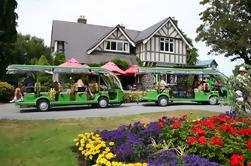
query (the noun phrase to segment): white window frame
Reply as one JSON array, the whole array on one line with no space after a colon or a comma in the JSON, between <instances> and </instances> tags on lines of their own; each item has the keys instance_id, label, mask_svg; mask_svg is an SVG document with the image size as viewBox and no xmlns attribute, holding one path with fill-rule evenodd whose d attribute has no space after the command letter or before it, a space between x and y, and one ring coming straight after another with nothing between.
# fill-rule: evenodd
<instances>
[{"instance_id":1,"label":"white window frame","mask_svg":"<svg viewBox=\"0 0 251 166\"><path fill-rule=\"evenodd\" d=\"M110 40L105 40L104 43L109 42L110 42L110 49L107 49L105 43L104 45L104 49L105 51L114 52L126 53L130 53L130 46L129 42L120 40L112 40L108 39ZM111 42L116 42L116 50L112 50L111 47ZM122 43L122 50L118 50L118 43ZM125 44L129 45L128 46L128 50L125 50Z\"/></svg>"},{"instance_id":2,"label":"white window frame","mask_svg":"<svg viewBox=\"0 0 251 166\"><path fill-rule=\"evenodd\" d=\"M160 43L159 48L160 46L160 52L170 53L174 53L174 49L175 49L174 46L174 41L176 41L172 38L170 38L160 37ZM164 50L161 50L161 43L164 43ZM166 43L168 43L168 50L166 50ZM172 43L173 50L171 51L170 52L171 45Z\"/></svg>"}]
</instances>

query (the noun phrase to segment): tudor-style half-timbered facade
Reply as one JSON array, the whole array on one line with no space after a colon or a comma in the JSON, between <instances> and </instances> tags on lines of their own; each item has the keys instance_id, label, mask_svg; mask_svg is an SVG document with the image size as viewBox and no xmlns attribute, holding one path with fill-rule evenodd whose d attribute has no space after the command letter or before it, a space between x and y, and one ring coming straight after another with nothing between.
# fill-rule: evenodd
<instances>
[{"instance_id":1,"label":"tudor-style half-timbered facade","mask_svg":"<svg viewBox=\"0 0 251 166\"><path fill-rule=\"evenodd\" d=\"M186 40L183 35L177 27L176 23L170 18L168 18L160 24L158 28L157 27L155 31L145 39L142 42L138 43L137 48L136 54L146 66L161 66L184 65L186 64L187 54L187 50L193 47L186 41Z\"/></svg>"},{"instance_id":2,"label":"tudor-style half-timbered facade","mask_svg":"<svg viewBox=\"0 0 251 166\"><path fill-rule=\"evenodd\" d=\"M113 28L109 27L87 24L86 21L77 23L66 22L62 21L53 21L51 48L56 52L64 52L67 59L74 58L78 60L82 63L99 63L108 61L114 58L119 58L125 60L131 64L136 64L136 56L143 62L144 66L166 66L185 65L187 60L187 50L191 49L192 47L185 38L184 36L177 26L177 21L176 21L169 17L161 21L142 31L131 30L119 25Z\"/></svg>"}]
</instances>

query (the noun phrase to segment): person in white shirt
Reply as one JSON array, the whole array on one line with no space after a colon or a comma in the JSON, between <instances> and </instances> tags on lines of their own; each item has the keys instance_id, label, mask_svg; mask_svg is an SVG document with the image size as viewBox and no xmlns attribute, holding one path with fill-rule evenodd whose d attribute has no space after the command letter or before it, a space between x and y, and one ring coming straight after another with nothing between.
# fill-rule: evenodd
<instances>
[{"instance_id":1,"label":"person in white shirt","mask_svg":"<svg viewBox=\"0 0 251 166\"><path fill-rule=\"evenodd\" d=\"M162 76L160 82L160 90L164 91L165 90L169 90L169 87L165 80L164 81L164 76Z\"/></svg>"}]
</instances>

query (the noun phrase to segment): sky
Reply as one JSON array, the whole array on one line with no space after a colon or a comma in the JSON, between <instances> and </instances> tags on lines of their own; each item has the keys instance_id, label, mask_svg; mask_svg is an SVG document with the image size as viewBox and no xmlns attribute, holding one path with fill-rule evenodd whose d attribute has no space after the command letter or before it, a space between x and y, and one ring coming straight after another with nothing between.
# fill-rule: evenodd
<instances>
[{"instance_id":1,"label":"sky","mask_svg":"<svg viewBox=\"0 0 251 166\"><path fill-rule=\"evenodd\" d=\"M52 20L59 20L76 22L80 15L86 16L87 23L114 27L119 24L123 24L127 29L142 30L168 17L174 17L178 22L178 26L190 39L195 39L196 35L196 29L202 22L200 19L199 13L203 11L205 7L199 4L199 0L70 0L17 0L18 4L16 11L18 15L18 25L17 29L19 33L33 35L43 39L46 45L49 47L50 43L52 24ZM228 76L231 75L235 65L242 63L242 60L231 62L229 58L225 58L223 55L215 56L206 55L211 48L205 45L205 43L199 42L194 42L194 46L198 49L199 59L203 60L210 59L215 59L219 65L218 69Z\"/></svg>"}]
</instances>

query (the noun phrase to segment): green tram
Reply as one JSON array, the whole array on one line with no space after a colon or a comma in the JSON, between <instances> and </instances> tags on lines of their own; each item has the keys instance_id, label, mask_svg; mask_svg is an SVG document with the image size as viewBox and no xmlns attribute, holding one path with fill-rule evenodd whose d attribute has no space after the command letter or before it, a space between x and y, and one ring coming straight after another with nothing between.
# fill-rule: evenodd
<instances>
[{"instance_id":1,"label":"green tram","mask_svg":"<svg viewBox=\"0 0 251 166\"><path fill-rule=\"evenodd\" d=\"M16 101L16 105L18 105L21 107L36 107L40 111L47 111L54 106L79 105L88 105L97 106L101 108L105 108L110 104L121 104L124 98L124 94L121 83L117 76L108 70L98 67L66 67L54 66L32 65L11 65L7 67L7 74L27 74L29 73L37 76L40 75L46 76L51 75L49 78L53 78L51 77L59 74L60 78L66 76L65 78L70 81L70 76L79 76L86 77L90 80L91 76L96 78L97 89L94 94L90 95L88 85L85 85L85 89L80 92L73 90L71 85L68 86L68 91L61 87L59 88L44 87L40 82L44 81L38 79L34 86L32 91L27 92L27 91L23 93L23 101Z\"/></svg>"},{"instance_id":2,"label":"green tram","mask_svg":"<svg viewBox=\"0 0 251 166\"><path fill-rule=\"evenodd\" d=\"M160 106L167 106L171 102L189 102L208 103L212 105L215 105L227 98L229 92L227 90L223 85L226 79L226 76L217 70L210 68L165 68L157 67L151 68L143 67L138 69L139 73L149 74L153 74L155 77L155 82L153 88L147 91L146 96L142 97L142 101L146 101L153 102ZM197 77L202 80L205 78L213 78L217 82L221 84L221 86L213 88L209 87L206 91L204 90L200 90L197 88L192 87L193 78ZM170 79L167 82L168 86L168 90L161 89L160 85L160 81L163 76Z\"/></svg>"}]
</instances>

